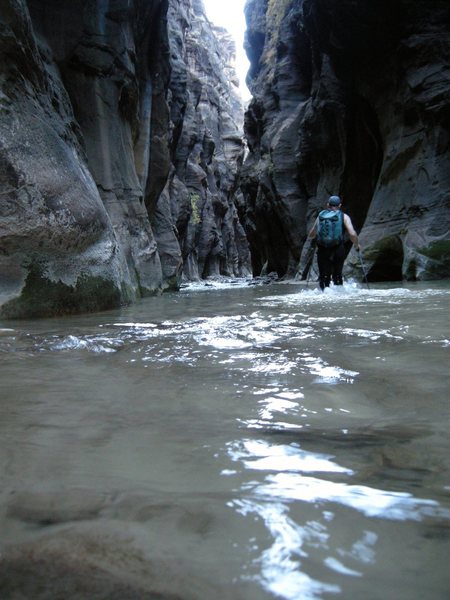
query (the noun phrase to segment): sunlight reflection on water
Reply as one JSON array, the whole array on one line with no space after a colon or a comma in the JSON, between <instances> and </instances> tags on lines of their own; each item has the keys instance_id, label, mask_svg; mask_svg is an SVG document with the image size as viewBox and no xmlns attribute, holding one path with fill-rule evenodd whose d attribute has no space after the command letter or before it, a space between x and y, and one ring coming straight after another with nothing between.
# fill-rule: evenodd
<instances>
[{"instance_id":1,"label":"sunlight reflection on water","mask_svg":"<svg viewBox=\"0 0 450 600\"><path fill-rule=\"evenodd\" d=\"M309 556L303 548L306 542L322 545L326 542L327 534L314 524L308 524L302 527L296 524L288 515L288 509L284 504L273 502L267 504L238 500L230 504L241 514L245 516L251 515L256 513L264 522L273 539L273 544L261 554L259 558L255 559L255 563L260 564L261 572L256 578L271 592L288 600L296 600L300 598L308 600L314 600L322 597L324 593L339 593L340 587L335 585L326 584L315 579L301 570L301 559Z\"/></svg>"},{"instance_id":2,"label":"sunlight reflection on water","mask_svg":"<svg viewBox=\"0 0 450 600\"><path fill-rule=\"evenodd\" d=\"M233 461L240 461L248 469L280 471L323 472L328 472L352 474L352 471L336 464L332 461L330 456L321 455L303 451L299 447L291 445L273 445L261 440L246 440L229 445L229 452L230 456Z\"/></svg>"},{"instance_id":3,"label":"sunlight reflection on water","mask_svg":"<svg viewBox=\"0 0 450 600\"><path fill-rule=\"evenodd\" d=\"M324 593L339 593L341 588L310 577L302 566L303 561L307 560L313 547L320 547L327 552L329 537L325 524L311 522L300 525L290 516L290 507L295 501L330 507L336 504L361 512L365 517L401 521L420 520L426 516L449 516L436 501L416 498L411 494L378 489L367 486L337 482L304 475L304 473L338 473L353 477L354 472L335 463L333 457L304 451L297 445L271 444L262 440L245 440L228 444L228 450L231 460L247 469L266 472L265 481L260 483L251 480L242 486L245 496L234 500L228 504L243 515L257 515L271 534L274 542L254 560L262 567L257 577L268 590L288 600L302 598L315 599L322 598ZM360 540L355 541L350 552L338 548L336 556L326 556L323 561L324 566L345 576L362 577L362 572L346 565L342 562L347 559L362 565L374 562L376 556L373 548L378 538L377 534L366 531ZM332 520L335 514L329 509L323 512L324 520Z\"/></svg>"}]
</instances>

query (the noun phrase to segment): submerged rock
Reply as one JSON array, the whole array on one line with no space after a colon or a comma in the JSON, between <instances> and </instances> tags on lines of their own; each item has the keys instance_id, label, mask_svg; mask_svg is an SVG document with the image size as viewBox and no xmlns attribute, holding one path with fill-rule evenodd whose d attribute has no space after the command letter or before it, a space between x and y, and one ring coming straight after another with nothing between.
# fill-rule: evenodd
<instances>
[{"instance_id":1,"label":"submerged rock","mask_svg":"<svg viewBox=\"0 0 450 600\"><path fill-rule=\"evenodd\" d=\"M250 152L242 171L242 188L248 205L246 226L252 251L254 269L258 274L265 263L281 276L297 273L308 228L331 194L339 194L360 235L369 280L430 279L450 276L448 200L450 196L449 105L447 100L449 92L450 8L445 0L405 0L396 3L363 1L293 0L280 1L248 0L246 5L247 31L247 51L252 64L247 81L254 97L244 117ZM362 276L359 259L351 254L348 263L348 274Z\"/></svg>"}]
</instances>

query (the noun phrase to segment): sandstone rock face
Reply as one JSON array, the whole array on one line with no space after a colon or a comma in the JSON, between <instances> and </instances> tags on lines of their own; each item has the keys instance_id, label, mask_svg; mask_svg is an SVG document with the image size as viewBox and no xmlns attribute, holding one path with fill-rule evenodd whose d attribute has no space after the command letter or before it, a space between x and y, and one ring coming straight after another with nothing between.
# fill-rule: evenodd
<instances>
[{"instance_id":1,"label":"sandstone rock face","mask_svg":"<svg viewBox=\"0 0 450 600\"><path fill-rule=\"evenodd\" d=\"M360 235L366 269L371 280L430 279L450 276L449 247L450 154L449 150L450 94L450 7L445 0L404 0L397 2L306 0L247 0L247 53L251 61L248 83L254 97L246 114L245 126L250 152L243 169L241 183L248 206L246 227L251 247L254 271L258 272L264 265L282 276L293 276L304 263L302 252L308 228L331 194L339 194ZM351 253L347 264L348 274L361 276L359 260Z\"/></svg>"},{"instance_id":2,"label":"sandstone rock face","mask_svg":"<svg viewBox=\"0 0 450 600\"><path fill-rule=\"evenodd\" d=\"M169 3L169 43L172 70L169 85L170 133L169 139L170 159L170 173L158 207L154 224L163 267L167 277L175 278L177 241L180 245L184 278L189 280L215 276L244 276L250 274L251 268L248 244L238 213L243 201L236 177L244 155L243 134L243 108L238 92L238 83L233 66L235 55L234 43L226 31L212 26L205 17L202 2L198 0Z\"/></svg>"},{"instance_id":3,"label":"sandstone rock face","mask_svg":"<svg viewBox=\"0 0 450 600\"><path fill-rule=\"evenodd\" d=\"M2 57L1 132L1 269L2 317L36 316L105 308L133 299L142 293L155 291L161 286L162 274L156 243L150 226L134 161L134 138L140 114L137 98L144 104L150 100L137 89L139 78L136 57L140 44L145 45L134 22L138 15L120 11L120 2L115 3L118 12L109 13L109 3L62 2L51 0L4 0L1 9L2 28L0 40ZM149 27L160 2L149 2L151 15L141 15ZM151 81L151 72L142 76Z\"/></svg>"},{"instance_id":4,"label":"sandstone rock face","mask_svg":"<svg viewBox=\"0 0 450 600\"><path fill-rule=\"evenodd\" d=\"M40 316L109 308L180 284L182 271L187 278L219 273L246 274L249 263L248 247L236 211L242 198L236 191L236 174L243 150L238 123L241 110L234 88L218 70L222 62L229 64L233 52L224 33L217 40L198 0L3 0L0 13L0 317Z\"/></svg>"}]
</instances>

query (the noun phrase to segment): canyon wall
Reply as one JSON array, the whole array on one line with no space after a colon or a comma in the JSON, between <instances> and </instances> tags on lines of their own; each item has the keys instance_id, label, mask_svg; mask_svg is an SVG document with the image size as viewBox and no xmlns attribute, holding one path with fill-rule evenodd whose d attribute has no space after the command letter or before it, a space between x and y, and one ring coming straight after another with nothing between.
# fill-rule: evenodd
<instances>
[{"instance_id":1,"label":"canyon wall","mask_svg":"<svg viewBox=\"0 0 450 600\"><path fill-rule=\"evenodd\" d=\"M205 17L201 0L179 0L170 4L168 16L169 30L168 42L171 59L171 76L169 82L170 133L168 137L168 153L164 159L169 173L163 193L157 204L156 212L149 206L165 275L170 278L175 276L177 247L179 241L184 279L193 280L215 276L246 276L251 274L250 255L245 233L239 217L243 204L243 197L238 185L238 171L244 157L243 126L243 108L238 89L239 84L234 69L235 45L228 33L223 29L212 26ZM165 135L163 119L160 134ZM173 236L174 224L177 234Z\"/></svg>"},{"instance_id":2,"label":"canyon wall","mask_svg":"<svg viewBox=\"0 0 450 600\"><path fill-rule=\"evenodd\" d=\"M177 288L184 277L188 279L219 274L243 275L249 272L249 252L238 213L243 198L236 185L237 170L243 155L240 126L242 113L231 65L234 49L225 31L216 31L204 16L201 0L3 0L0 11L0 317L40 316L106 309L170 287Z\"/></svg>"},{"instance_id":3,"label":"canyon wall","mask_svg":"<svg viewBox=\"0 0 450 600\"><path fill-rule=\"evenodd\" d=\"M432 279L450 276L449 247L450 154L449 150L450 94L450 4L445 0L362 0L355 2L348 0L248 0L246 4L247 32L246 45L251 64L247 82L254 96L244 118L250 153L242 171L241 184L247 204L246 223L255 274L263 268L291 277L302 270L308 245L305 240L308 229L330 195L339 194L360 235L365 265L371 280ZM361 277L359 260L352 251L347 262L347 274Z\"/></svg>"},{"instance_id":4,"label":"canyon wall","mask_svg":"<svg viewBox=\"0 0 450 600\"><path fill-rule=\"evenodd\" d=\"M360 0L247 0L246 8L248 27L246 46L251 63L248 81L253 97L244 117L249 150L245 161L241 127L242 111L233 64L235 46L226 32L208 23L201 0L4 0L0 6L0 317L44 316L111 308L166 289L177 289L182 281L217 276L245 276L268 270L289 278L301 272L309 244L305 244L307 230L330 194L339 194L360 235L365 265L371 280L428 279L449 277L450 118L449 97L450 7L445 0ZM346 274L361 277L359 259L350 252Z\"/></svg>"}]
</instances>

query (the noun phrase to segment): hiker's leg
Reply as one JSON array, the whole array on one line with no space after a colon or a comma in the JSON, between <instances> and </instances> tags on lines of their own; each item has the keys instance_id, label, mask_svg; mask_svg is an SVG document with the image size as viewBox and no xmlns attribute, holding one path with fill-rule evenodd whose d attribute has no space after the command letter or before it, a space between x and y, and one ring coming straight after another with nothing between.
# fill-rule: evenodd
<instances>
[{"instance_id":1,"label":"hiker's leg","mask_svg":"<svg viewBox=\"0 0 450 600\"><path fill-rule=\"evenodd\" d=\"M325 250L322 246L318 246L317 253L317 263L319 271L319 285L322 290L324 289L324 280L325 264L326 258L325 254Z\"/></svg>"},{"instance_id":2,"label":"hiker's leg","mask_svg":"<svg viewBox=\"0 0 450 600\"><path fill-rule=\"evenodd\" d=\"M333 270L332 277L334 285L343 285L343 279L342 275L343 267L345 259L345 248L343 244L342 244L336 248L334 252L333 259Z\"/></svg>"},{"instance_id":3,"label":"hiker's leg","mask_svg":"<svg viewBox=\"0 0 450 600\"><path fill-rule=\"evenodd\" d=\"M330 254L329 249L318 246L318 251L317 256L319 272L319 285L322 290L330 285L331 278L332 264L330 260Z\"/></svg>"},{"instance_id":4,"label":"hiker's leg","mask_svg":"<svg viewBox=\"0 0 450 600\"><path fill-rule=\"evenodd\" d=\"M331 279L329 275L324 275L323 277L319 277L319 285L322 291L326 288L324 287L329 287Z\"/></svg>"}]
</instances>

